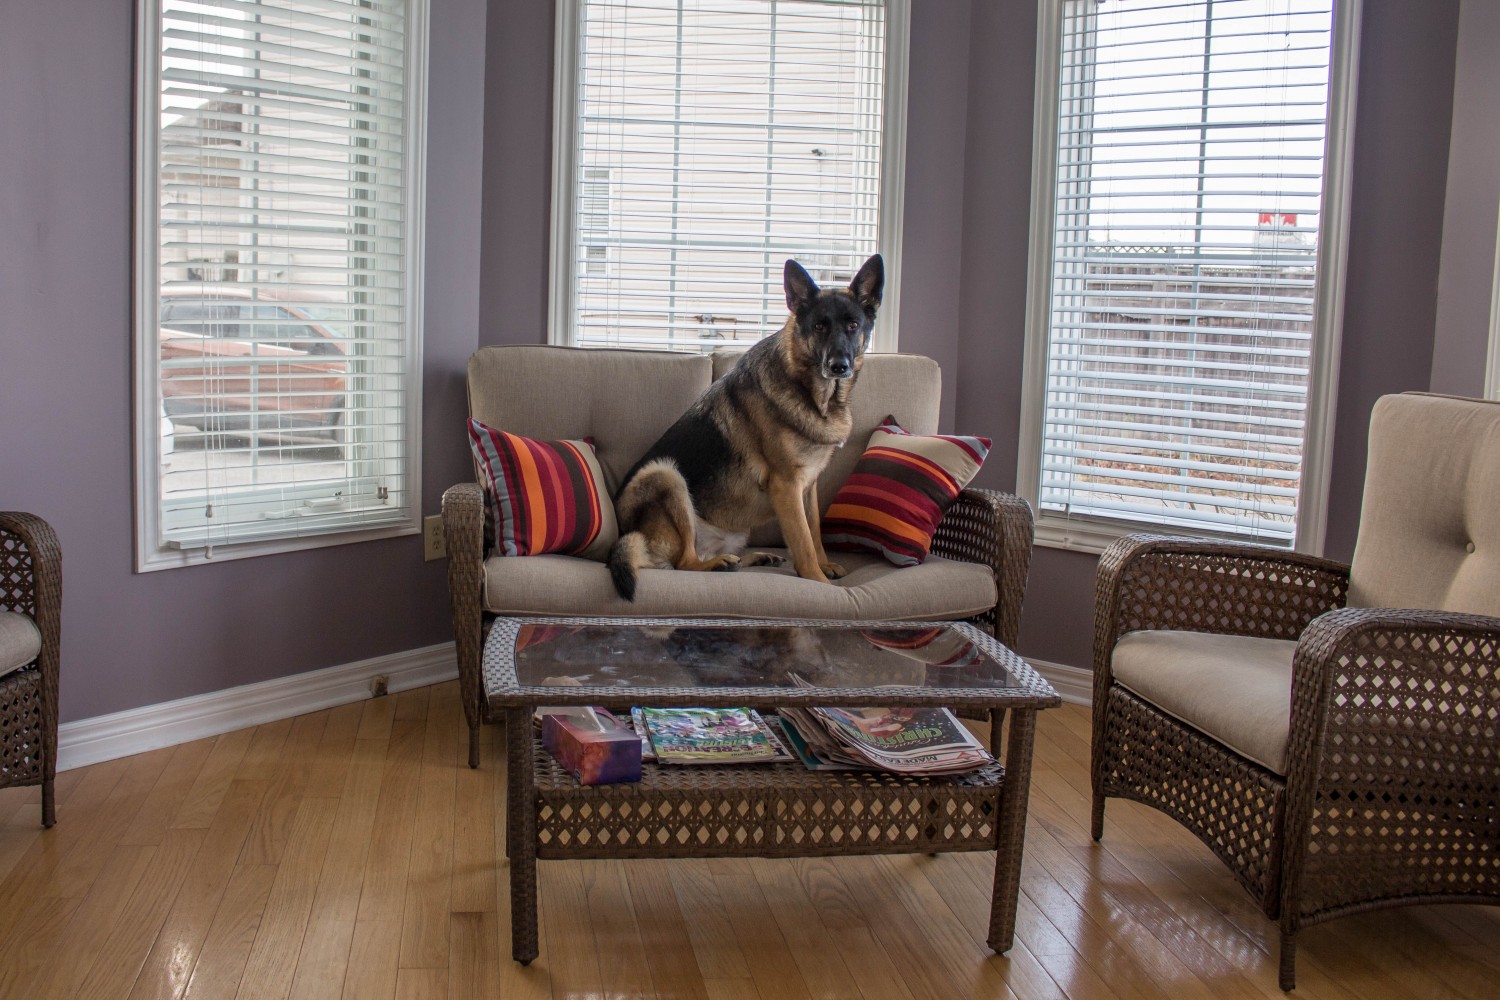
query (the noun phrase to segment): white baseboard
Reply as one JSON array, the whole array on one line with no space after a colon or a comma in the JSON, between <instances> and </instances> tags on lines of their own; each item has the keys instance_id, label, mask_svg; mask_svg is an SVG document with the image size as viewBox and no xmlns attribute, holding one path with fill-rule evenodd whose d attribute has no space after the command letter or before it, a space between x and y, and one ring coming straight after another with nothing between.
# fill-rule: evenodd
<instances>
[{"instance_id":1,"label":"white baseboard","mask_svg":"<svg viewBox=\"0 0 1500 1000\"><path fill-rule=\"evenodd\" d=\"M1090 706L1092 700L1093 684L1093 673L1091 669L1050 662L1029 657L1025 657L1028 663L1045 679L1049 682L1065 702Z\"/></svg>"},{"instance_id":2,"label":"white baseboard","mask_svg":"<svg viewBox=\"0 0 1500 1000\"><path fill-rule=\"evenodd\" d=\"M381 674L388 677L388 691L395 692L457 678L455 644L448 642L154 705L62 724L59 728L58 768L66 770L204 738L272 721L321 710L370 697L370 681Z\"/></svg>"}]
</instances>

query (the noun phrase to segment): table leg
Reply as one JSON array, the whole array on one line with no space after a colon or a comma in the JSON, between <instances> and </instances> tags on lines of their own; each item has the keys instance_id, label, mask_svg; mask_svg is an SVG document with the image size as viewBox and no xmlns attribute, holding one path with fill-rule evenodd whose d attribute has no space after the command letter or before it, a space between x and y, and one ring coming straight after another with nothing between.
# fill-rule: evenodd
<instances>
[{"instance_id":1,"label":"table leg","mask_svg":"<svg viewBox=\"0 0 1500 1000\"><path fill-rule=\"evenodd\" d=\"M536 878L535 779L532 755L531 711L524 708L505 710L508 776L506 801L507 817L507 851L509 858L510 876L513 960L526 965L538 956L537 893Z\"/></svg>"},{"instance_id":2,"label":"table leg","mask_svg":"<svg viewBox=\"0 0 1500 1000\"><path fill-rule=\"evenodd\" d=\"M988 945L997 953L1008 951L1013 943L1028 800L1035 729L1035 710L1012 709L1004 762L1004 783L1001 792L997 837L996 864ZM991 715L991 748L997 751L1004 714L1003 710L992 710Z\"/></svg>"}]
</instances>

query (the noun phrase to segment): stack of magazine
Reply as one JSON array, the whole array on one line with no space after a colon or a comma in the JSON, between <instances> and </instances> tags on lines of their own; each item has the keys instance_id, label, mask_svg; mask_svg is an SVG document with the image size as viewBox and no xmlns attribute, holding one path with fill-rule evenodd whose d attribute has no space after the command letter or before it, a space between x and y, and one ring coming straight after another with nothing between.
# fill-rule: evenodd
<instances>
[{"instance_id":1,"label":"stack of magazine","mask_svg":"<svg viewBox=\"0 0 1500 1000\"><path fill-rule=\"evenodd\" d=\"M970 772L995 760L949 710L942 708L815 708L782 708L779 713L788 742L807 767L816 770L874 768L902 774L925 775Z\"/></svg>"}]
</instances>

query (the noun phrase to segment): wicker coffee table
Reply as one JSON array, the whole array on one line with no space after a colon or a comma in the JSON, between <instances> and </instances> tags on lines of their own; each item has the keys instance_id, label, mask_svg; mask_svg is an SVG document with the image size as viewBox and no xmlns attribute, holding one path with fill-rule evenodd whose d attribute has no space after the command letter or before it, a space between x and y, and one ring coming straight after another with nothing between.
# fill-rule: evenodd
<instances>
[{"instance_id":1,"label":"wicker coffee table","mask_svg":"<svg viewBox=\"0 0 1500 1000\"><path fill-rule=\"evenodd\" d=\"M876 623L658 619L500 618L486 640L483 663L486 697L507 722L507 841L511 872L513 959L526 965L538 955L536 865L538 859L725 857L798 857L851 854L997 851L988 944L999 953L1012 946L1036 711L1056 705L1060 697L1025 662L982 630L963 623ZM920 778L872 771L810 771L800 763L729 765L644 765L640 783L582 786L543 749L532 731L531 712L540 705L759 707L763 713L782 706L879 705L944 706L960 711L989 713L996 764L965 775ZM787 674L793 671L815 686L797 686ZM1010 712L1010 723L1001 753L1002 720Z\"/></svg>"}]
</instances>

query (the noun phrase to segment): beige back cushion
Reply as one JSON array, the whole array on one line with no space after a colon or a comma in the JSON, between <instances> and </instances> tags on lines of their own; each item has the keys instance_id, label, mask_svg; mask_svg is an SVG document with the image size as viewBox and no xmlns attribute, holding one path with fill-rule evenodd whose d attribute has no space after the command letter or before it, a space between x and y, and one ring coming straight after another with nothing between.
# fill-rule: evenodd
<instances>
[{"instance_id":1,"label":"beige back cushion","mask_svg":"<svg viewBox=\"0 0 1500 1000\"><path fill-rule=\"evenodd\" d=\"M1358 539L1351 566L1350 606L1442 610L1500 616L1500 402L1409 393L1382 397L1374 407L1370 427L1369 453Z\"/></svg>"},{"instance_id":2,"label":"beige back cushion","mask_svg":"<svg viewBox=\"0 0 1500 1000\"><path fill-rule=\"evenodd\" d=\"M592 438L611 495L618 488L621 478L646 450L710 385L712 365L709 357L680 353L526 345L483 347L468 360L469 414L487 425L522 436L544 440Z\"/></svg>"},{"instance_id":3,"label":"beige back cushion","mask_svg":"<svg viewBox=\"0 0 1500 1000\"><path fill-rule=\"evenodd\" d=\"M937 433L941 394L941 373L936 361L924 356L907 354L872 353L866 355L853 395L853 428L844 447L837 449L819 481L819 504L825 511L837 490L847 479L866 447L875 428L892 414L909 433L926 435ZM713 354L713 376L716 380L729 370L744 351L722 348ZM761 546L780 544L780 532L772 525L757 530L751 537L751 544Z\"/></svg>"}]
</instances>

